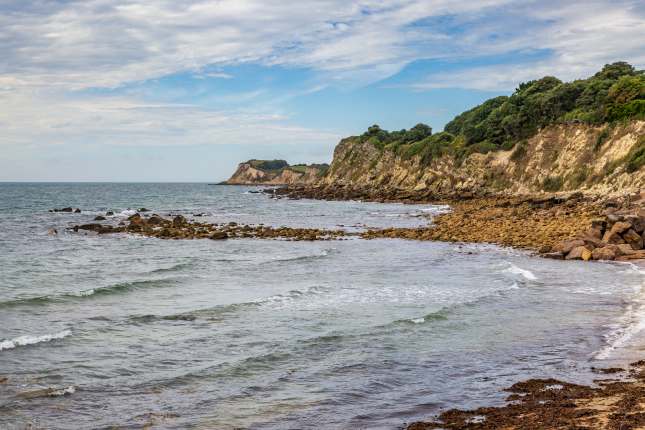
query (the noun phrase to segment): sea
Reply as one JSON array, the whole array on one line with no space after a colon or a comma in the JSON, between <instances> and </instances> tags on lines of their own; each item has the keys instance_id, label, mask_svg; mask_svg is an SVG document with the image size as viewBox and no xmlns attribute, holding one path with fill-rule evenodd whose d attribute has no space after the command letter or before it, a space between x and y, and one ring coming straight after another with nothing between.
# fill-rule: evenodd
<instances>
[{"instance_id":1,"label":"sea","mask_svg":"<svg viewBox=\"0 0 645 430\"><path fill-rule=\"evenodd\" d=\"M255 187L196 184L89 183L0 183L0 429L69 429L236 429L399 429L453 407L465 408L501 404L507 394L503 389L525 378L550 377L587 384L599 377L592 369L643 357L641 333L645 328L645 270L634 264L547 260L522 251L492 245L387 239L365 240L355 237L329 241L296 241L259 239L199 240L165 240L126 234L102 235L75 233L69 228L113 211L104 223L118 224L141 207L163 216L180 215L201 221L361 230L369 228L426 226L434 216L450 209L445 206L277 199ZM67 206L81 209L81 213L49 212Z\"/></svg>"}]
</instances>

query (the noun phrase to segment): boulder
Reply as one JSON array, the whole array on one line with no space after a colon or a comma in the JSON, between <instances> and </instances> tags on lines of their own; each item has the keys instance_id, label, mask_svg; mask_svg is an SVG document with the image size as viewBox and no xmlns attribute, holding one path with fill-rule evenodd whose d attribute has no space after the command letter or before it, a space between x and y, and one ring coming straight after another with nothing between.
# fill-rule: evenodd
<instances>
[{"instance_id":1,"label":"boulder","mask_svg":"<svg viewBox=\"0 0 645 430\"><path fill-rule=\"evenodd\" d=\"M114 214L114 212L112 211L107 211L106 214L106 216L113 216Z\"/></svg>"},{"instance_id":2,"label":"boulder","mask_svg":"<svg viewBox=\"0 0 645 430\"><path fill-rule=\"evenodd\" d=\"M215 240L224 240L229 238L227 237L229 237L227 233L220 231L216 231L209 236L210 239Z\"/></svg>"},{"instance_id":3,"label":"boulder","mask_svg":"<svg viewBox=\"0 0 645 430\"><path fill-rule=\"evenodd\" d=\"M90 224L86 224L78 226L74 226L73 230L76 231L81 230L92 231L100 234L112 232L113 228L110 226L100 224L96 223L92 223Z\"/></svg>"},{"instance_id":4,"label":"boulder","mask_svg":"<svg viewBox=\"0 0 645 430\"><path fill-rule=\"evenodd\" d=\"M69 213L73 212L73 209L70 207L65 207L67 208L63 208L59 210L55 210L55 211L66 212L71 212Z\"/></svg>"},{"instance_id":5,"label":"boulder","mask_svg":"<svg viewBox=\"0 0 645 430\"><path fill-rule=\"evenodd\" d=\"M612 247L604 247L602 248L597 248L592 251L592 256L593 260L613 260L616 258L616 254Z\"/></svg>"},{"instance_id":6,"label":"boulder","mask_svg":"<svg viewBox=\"0 0 645 430\"><path fill-rule=\"evenodd\" d=\"M622 236L626 243L630 245L634 250L638 250L643 249L643 239L640 234L638 234L634 229L630 229L622 234Z\"/></svg>"},{"instance_id":7,"label":"boulder","mask_svg":"<svg viewBox=\"0 0 645 430\"><path fill-rule=\"evenodd\" d=\"M144 207L143 207L139 209L138 208L138 212L149 212L149 209L148 209Z\"/></svg>"},{"instance_id":8,"label":"boulder","mask_svg":"<svg viewBox=\"0 0 645 430\"><path fill-rule=\"evenodd\" d=\"M603 234L603 229L598 227L592 227L586 232L586 236L599 240L602 240Z\"/></svg>"},{"instance_id":9,"label":"boulder","mask_svg":"<svg viewBox=\"0 0 645 430\"><path fill-rule=\"evenodd\" d=\"M571 252L574 248L585 245L584 241L580 239L576 239L572 240L569 240L561 242L555 245L552 249L553 252L558 252L563 254L567 254Z\"/></svg>"},{"instance_id":10,"label":"boulder","mask_svg":"<svg viewBox=\"0 0 645 430\"><path fill-rule=\"evenodd\" d=\"M74 210L74 213L81 213L81 209L78 208Z\"/></svg>"},{"instance_id":11,"label":"boulder","mask_svg":"<svg viewBox=\"0 0 645 430\"><path fill-rule=\"evenodd\" d=\"M154 225L158 225L163 224L165 220L158 215L157 214L153 214L148 220L148 224Z\"/></svg>"},{"instance_id":12,"label":"boulder","mask_svg":"<svg viewBox=\"0 0 645 430\"><path fill-rule=\"evenodd\" d=\"M635 252L631 245L627 244L618 244L620 245L615 245L615 247L616 255L619 256L632 254Z\"/></svg>"},{"instance_id":13,"label":"boulder","mask_svg":"<svg viewBox=\"0 0 645 430\"><path fill-rule=\"evenodd\" d=\"M632 227L631 223L623 221L619 221L619 222L614 223L610 231L613 232L621 234L626 231L630 229Z\"/></svg>"},{"instance_id":14,"label":"boulder","mask_svg":"<svg viewBox=\"0 0 645 430\"><path fill-rule=\"evenodd\" d=\"M567 260L582 260L587 261L592 258L592 252L584 246L577 246L571 250L565 258Z\"/></svg>"},{"instance_id":15,"label":"boulder","mask_svg":"<svg viewBox=\"0 0 645 430\"><path fill-rule=\"evenodd\" d=\"M543 253L543 257L553 259L563 260L565 255L559 252L549 252L544 254Z\"/></svg>"},{"instance_id":16,"label":"boulder","mask_svg":"<svg viewBox=\"0 0 645 430\"><path fill-rule=\"evenodd\" d=\"M186 219L184 216L180 215L179 215L173 218L173 220L172 225L173 223L173 227L180 227L186 224Z\"/></svg>"},{"instance_id":17,"label":"boulder","mask_svg":"<svg viewBox=\"0 0 645 430\"><path fill-rule=\"evenodd\" d=\"M48 235L53 236L58 234L58 231L54 228L50 228L47 233Z\"/></svg>"},{"instance_id":18,"label":"boulder","mask_svg":"<svg viewBox=\"0 0 645 430\"><path fill-rule=\"evenodd\" d=\"M94 221L103 221L107 219L103 216L99 215L94 218Z\"/></svg>"},{"instance_id":19,"label":"boulder","mask_svg":"<svg viewBox=\"0 0 645 430\"><path fill-rule=\"evenodd\" d=\"M628 221L632 226L632 228L636 233L641 234L645 231L645 217L643 217L636 215L630 215L626 217L626 221Z\"/></svg>"},{"instance_id":20,"label":"boulder","mask_svg":"<svg viewBox=\"0 0 645 430\"><path fill-rule=\"evenodd\" d=\"M602 240L603 242L611 244L621 244L625 243L625 242L621 235L612 228L612 230L606 232L603 237Z\"/></svg>"}]
</instances>

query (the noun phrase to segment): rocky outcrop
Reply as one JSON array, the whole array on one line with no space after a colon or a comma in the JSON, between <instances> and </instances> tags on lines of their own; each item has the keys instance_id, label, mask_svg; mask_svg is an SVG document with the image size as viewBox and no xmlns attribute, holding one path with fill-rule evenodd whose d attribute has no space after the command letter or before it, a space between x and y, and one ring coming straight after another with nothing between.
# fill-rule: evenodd
<instances>
[{"instance_id":1,"label":"rocky outcrop","mask_svg":"<svg viewBox=\"0 0 645 430\"><path fill-rule=\"evenodd\" d=\"M634 120L614 125L591 125L579 123L557 124L546 127L528 140L516 143L515 148L485 153L473 153L463 158L456 157L452 154L439 155L429 160L415 154L411 156L381 147L357 136L344 139L335 148L333 161L327 173L316 185L321 194L345 188L345 193L369 190L385 195L410 194L430 196L469 194L493 194L512 195L580 191L591 194L607 196L638 192L645 187L645 168L641 167L632 172L628 163L629 156L645 147L645 121Z\"/></svg>"},{"instance_id":2,"label":"rocky outcrop","mask_svg":"<svg viewBox=\"0 0 645 430\"><path fill-rule=\"evenodd\" d=\"M645 208L617 210L613 208L605 211L605 217L593 221L589 229L575 238L558 243L547 256L554 258L565 258L569 260L632 260L645 258L644 242L645 238Z\"/></svg>"},{"instance_id":3,"label":"rocky outcrop","mask_svg":"<svg viewBox=\"0 0 645 430\"><path fill-rule=\"evenodd\" d=\"M329 166L325 164L297 165L289 165L285 160L250 160L239 165L235 173L223 184L232 185L305 185L317 183L326 172Z\"/></svg>"}]
</instances>

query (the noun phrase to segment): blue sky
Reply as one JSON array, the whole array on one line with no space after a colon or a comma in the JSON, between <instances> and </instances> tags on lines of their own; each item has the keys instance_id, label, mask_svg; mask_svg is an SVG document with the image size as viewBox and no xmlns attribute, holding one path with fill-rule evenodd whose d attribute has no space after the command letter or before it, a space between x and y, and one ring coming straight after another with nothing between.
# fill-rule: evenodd
<instances>
[{"instance_id":1,"label":"blue sky","mask_svg":"<svg viewBox=\"0 0 645 430\"><path fill-rule=\"evenodd\" d=\"M488 0L473 2L438 0L315 0L285 1L257 0L82 0L32 1L6 0L0 4L0 131L0 181L215 181L227 178L238 162L251 158L284 158L291 162L330 162L334 145L344 136L358 134L375 122L387 129L402 129L423 121L438 131L455 115L494 95L509 94L520 82L552 74L566 80L589 76L608 62L625 60L642 69L645 64L645 6L639 1L593 1L577 2Z\"/></svg>"}]
</instances>

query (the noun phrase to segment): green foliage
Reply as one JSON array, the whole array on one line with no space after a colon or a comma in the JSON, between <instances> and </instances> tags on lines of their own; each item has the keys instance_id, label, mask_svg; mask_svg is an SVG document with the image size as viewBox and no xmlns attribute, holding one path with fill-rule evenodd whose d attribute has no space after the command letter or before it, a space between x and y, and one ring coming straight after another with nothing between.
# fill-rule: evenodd
<instances>
[{"instance_id":1,"label":"green foliage","mask_svg":"<svg viewBox=\"0 0 645 430\"><path fill-rule=\"evenodd\" d=\"M525 140L520 142L515 146L515 149L511 155L510 158L511 161L518 162L522 160L525 156L527 152L527 143Z\"/></svg>"},{"instance_id":2,"label":"green foliage","mask_svg":"<svg viewBox=\"0 0 645 430\"><path fill-rule=\"evenodd\" d=\"M594 151L598 151L602 146L609 136L610 132L608 127L605 127L598 136L595 143L594 147Z\"/></svg>"},{"instance_id":3,"label":"green foliage","mask_svg":"<svg viewBox=\"0 0 645 430\"><path fill-rule=\"evenodd\" d=\"M426 164L437 158L451 153L459 163L472 153L485 153L501 149L508 150L515 148L511 160L520 161L526 155L526 140L535 134L539 129L551 124L577 122L596 124L636 118L645 118L645 73L624 62L608 64L590 78L565 83L554 77L549 76L520 84L510 96L495 97L457 116L445 126L444 132L433 135L430 127L424 124L418 124L408 130L388 131L374 125L356 139L362 142L369 142L381 151L391 151L405 158L419 157ZM563 179L551 178L546 182L549 188L561 188ZM596 149L600 148L609 135L609 131L605 130L600 134L596 143Z\"/></svg>"},{"instance_id":4,"label":"green foliage","mask_svg":"<svg viewBox=\"0 0 645 430\"><path fill-rule=\"evenodd\" d=\"M561 190L563 185L563 179L559 176L549 176L544 180L543 185L543 189L546 191L551 192L555 192Z\"/></svg>"},{"instance_id":5,"label":"green foliage","mask_svg":"<svg viewBox=\"0 0 645 430\"><path fill-rule=\"evenodd\" d=\"M267 171L270 170L279 170L289 166L289 164L284 160L249 160L248 163L252 166L258 169Z\"/></svg>"},{"instance_id":6,"label":"green foliage","mask_svg":"<svg viewBox=\"0 0 645 430\"><path fill-rule=\"evenodd\" d=\"M645 165L645 136L641 136L637 145L634 146L626 156L626 170L630 173L634 172L638 170Z\"/></svg>"},{"instance_id":7,"label":"green foliage","mask_svg":"<svg viewBox=\"0 0 645 430\"><path fill-rule=\"evenodd\" d=\"M570 176L569 180L572 188L577 188L581 186L587 179L589 175L589 169L583 166L576 169Z\"/></svg>"},{"instance_id":8,"label":"green foliage","mask_svg":"<svg viewBox=\"0 0 645 430\"><path fill-rule=\"evenodd\" d=\"M642 71L637 71L627 63L621 62L607 65L593 77L568 83L564 83L553 77L548 77L520 84L514 93L509 97L496 97L458 116L446 125L445 129L455 135L465 135L467 145L474 145L486 141L494 144L501 148L507 147L518 140L530 137L540 128L553 123L571 121L579 121L589 123L600 123L613 120L629 118L645 114L645 76Z\"/></svg>"}]
</instances>

